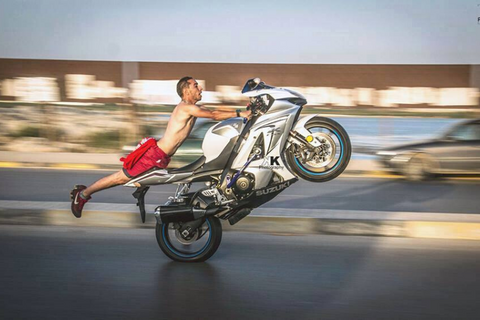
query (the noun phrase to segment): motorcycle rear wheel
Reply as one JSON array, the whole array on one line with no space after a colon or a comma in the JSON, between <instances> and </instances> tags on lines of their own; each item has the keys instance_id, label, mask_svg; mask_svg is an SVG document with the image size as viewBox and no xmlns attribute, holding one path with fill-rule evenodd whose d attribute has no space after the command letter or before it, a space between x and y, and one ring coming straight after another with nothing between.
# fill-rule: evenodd
<instances>
[{"instance_id":1,"label":"motorcycle rear wheel","mask_svg":"<svg viewBox=\"0 0 480 320\"><path fill-rule=\"evenodd\" d=\"M207 217L204 223L193 232L193 236L189 239L185 239L178 230L178 224L174 223L165 223L161 224L157 223L156 228L156 238L161 250L171 259L178 262L203 262L210 258L217 250L221 242L222 236L222 226L218 218L214 217Z\"/></svg>"},{"instance_id":2,"label":"motorcycle rear wheel","mask_svg":"<svg viewBox=\"0 0 480 320\"><path fill-rule=\"evenodd\" d=\"M351 143L348 135L344 128L338 123L332 119L321 117L315 117L306 123L305 127L311 134L313 138L325 141L321 147L332 153L306 161L294 153L293 146L286 152L286 159L291 170L299 177L312 182L325 182L334 179L345 170L350 160L351 154Z\"/></svg>"}]
</instances>

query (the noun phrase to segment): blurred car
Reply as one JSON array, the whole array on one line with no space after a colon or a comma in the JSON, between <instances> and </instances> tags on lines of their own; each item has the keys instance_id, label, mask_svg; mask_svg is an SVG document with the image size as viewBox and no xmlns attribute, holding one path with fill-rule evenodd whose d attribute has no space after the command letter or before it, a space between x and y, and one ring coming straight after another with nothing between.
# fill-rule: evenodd
<instances>
[{"instance_id":1,"label":"blurred car","mask_svg":"<svg viewBox=\"0 0 480 320\"><path fill-rule=\"evenodd\" d=\"M168 167L172 167L172 168L184 166L193 162L203 155L202 144L206 133L210 127L218 122L208 119L198 118L189 136L188 137L179 148L173 157ZM133 142L123 146L122 151L127 154L133 151L138 143L138 142ZM159 128L157 133L151 136L159 140L163 135L166 128Z\"/></svg>"},{"instance_id":2,"label":"blurred car","mask_svg":"<svg viewBox=\"0 0 480 320\"><path fill-rule=\"evenodd\" d=\"M443 134L433 139L422 142L411 143L382 149L376 153L377 157L384 167L394 172L404 175L410 180L422 180L442 174L480 174L480 118L459 123L451 127Z\"/></svg>"}]
</instances>

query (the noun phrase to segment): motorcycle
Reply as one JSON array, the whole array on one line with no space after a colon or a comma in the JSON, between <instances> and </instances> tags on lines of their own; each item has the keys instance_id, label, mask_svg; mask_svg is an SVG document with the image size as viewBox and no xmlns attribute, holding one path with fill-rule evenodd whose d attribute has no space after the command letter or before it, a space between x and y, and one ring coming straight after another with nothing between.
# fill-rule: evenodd
<instances>
[{"instance_id":1,"label":"motorcycle","mask_svg":"<svg viewBox=\"0 0 480 320\"><path fill-rule=\"evenodd\" d=\"M133 195L137 200L143 222L145 222L145 204L144 197L151 185L178 184L177 190L164 205L160 205L155 209L157 242L164 253L173 260L181 262L198 262L208 260L218 250L222 237L222 225L219 219L228 220L232 226L247 216L254 209L271 200L299 179L315 182L324 182L334 179L344 171L349 162L351 154L351 144L347 133L342 126L334 120L316 115L300 116L303 106L308 102L303 95L288 89L274 87L266 84L257 77L247 81L241 93L251 100L247 108L253 113L250 119L238 117L225 120L213 126L207 131L202 146L204 155L189 165L176 169L167 169L154 168L135 177L123 186L137 188ZM205 186L191 193L191 183L203 182Z\"/></svg>"}]
</instances>

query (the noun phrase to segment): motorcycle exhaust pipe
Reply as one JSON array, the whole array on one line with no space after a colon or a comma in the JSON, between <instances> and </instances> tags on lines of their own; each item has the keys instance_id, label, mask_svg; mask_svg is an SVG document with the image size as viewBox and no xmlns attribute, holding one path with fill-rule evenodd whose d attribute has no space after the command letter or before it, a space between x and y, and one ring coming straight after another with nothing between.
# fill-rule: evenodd
<instances>
[{"instance_id":1,"label":"motorcycle exhaust pipe","mask_svg":"<svg viewBox=\"0 0 480 320\"><path fill-rule=\"evenodd\" d=\"M155 215L158 217L159 216L162 223L187 222L195 220L202 218L207 215L212 215L218 212L219 208L205 209L194 208L189 206L158 206L155 211Z\"/></svg>"}]
</instances>

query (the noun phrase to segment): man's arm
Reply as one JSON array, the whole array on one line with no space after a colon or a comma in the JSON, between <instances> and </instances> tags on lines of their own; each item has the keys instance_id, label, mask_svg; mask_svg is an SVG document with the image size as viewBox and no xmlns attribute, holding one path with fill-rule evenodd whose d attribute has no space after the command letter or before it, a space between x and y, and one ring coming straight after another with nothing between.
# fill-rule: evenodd
<instances>
[{"instance_id":1,"label":"man's arm","mask_svg":"<svg viewBox=\"0 0 480 320\"><path fill-rule=\"evenodd\" d=\"M228 119L233 117L237 117L237 112L233 110L210 110L202 106L190 105L184 105L183 110L192 116L200 118L209 118L218 121ZM252 112L249 111L239 111L239 116L248 118Z\"/></svg>"}]
</instances>

